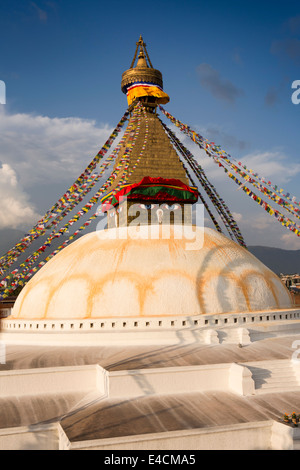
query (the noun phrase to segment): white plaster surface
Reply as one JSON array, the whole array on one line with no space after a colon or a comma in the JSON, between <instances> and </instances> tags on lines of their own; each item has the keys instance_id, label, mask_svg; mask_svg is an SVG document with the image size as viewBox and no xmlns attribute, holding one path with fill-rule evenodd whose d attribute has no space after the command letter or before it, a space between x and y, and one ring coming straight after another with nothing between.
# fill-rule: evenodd
<instances>
[{"instance_id":1,"label":"white plaster surface","mask_svg":"<svg viewBox=\"0 0 300 470\"><path fill-rule=\"evenodd\" d=\"M201 241L191 249L192 243L186 237L179 238L182 231L181 226L172 226L170 238L145 238L145 228L141 228L138 240L135 227L108 230L87 234L67 247L46 264L29 282L18 297L12 312L12 319L91 319L102 318L190 316L208 314L238 312L253 312L261 310L288 308L292 306L290 295L277 276L246 250L212 229L195 227L195 236Z\"/></svg>"},{"instance_id":2,"label":"white plaster surface","mask_svg":"<svg viewBox=\"0 0 300 470\"><path fill-rule=\"evenodd\" d=\"M273 273L248 252L213 230L205 229L198 237L204 236L204 245L193 251L186 249L185 241L179 238L140 239L110 238L111 231L86 235L65 249L38 272L23 290L16 303L11 316L2 321L1 344L5 346L0 367L0 449L211 449L297 449L299 438L296 431L282 423L283 412L300 411L300 372L295 347L300 341L300 310L292 307L288 292Z\"/></svg>"},{"instance_id":3,"label":"white plaster surface","mask_svg":"<svg viewBox=\"0 0 300 470\"><path fill-rule=\"evenodd\" d=\"M0 365L0 384L2 391L0 398L0 448L125 449L296 449L300 438L294 435L297 430L282 424L282 413L300 410L300 381L299 364L291 360L295 351L295 342L300 341L300 334L289 335L266 334L255 341L239 347L237 343L202 344L198 342L187 344L160 345L94 346L82 345L65 346L6 344L6 364ZM59 424L60 435L57 429L44 427L48 423ZM295 327L295 321L291 321L291 326Z\"/></svg>"}]
</instances>

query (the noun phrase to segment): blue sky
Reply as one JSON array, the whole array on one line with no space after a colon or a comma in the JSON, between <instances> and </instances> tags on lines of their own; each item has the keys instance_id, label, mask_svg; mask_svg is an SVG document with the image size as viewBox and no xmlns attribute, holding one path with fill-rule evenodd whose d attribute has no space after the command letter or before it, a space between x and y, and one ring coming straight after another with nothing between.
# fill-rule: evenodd
<instances>
[{"instance_id":1,"label":"blue sky","mask_svg":"<svg viewBox=\"0 0 300 470\"><path fill-rule=\"evenodd\" d=\"M21 227L47 210L80 173L102 145L111 128L115 126L125 111L128 102L120 90L121 74L130 66L139 36L143 35L153 66L163 73L164 89L170 96L170 103L164 107L172 114L220 145L237 159L243 159L250 166L300 199L299 177L300 173L300 147L299 136L300 106L292 103L292 82L300 79L300 6L298 1L200 1L186 0L181 2L165 0L151 2L43 0L30 1L2 0L0 4L0 79L6 83L6 104L0 105L0 194L2 201L15 195L14 208L9 216L0 213L0 226ZM300 239L275 222L243 194L237 193L234 184L207 163L202 162L213 182L238 218L248 244L265 244L287 248L300 249Z\"/></svg>"}]
</instances>

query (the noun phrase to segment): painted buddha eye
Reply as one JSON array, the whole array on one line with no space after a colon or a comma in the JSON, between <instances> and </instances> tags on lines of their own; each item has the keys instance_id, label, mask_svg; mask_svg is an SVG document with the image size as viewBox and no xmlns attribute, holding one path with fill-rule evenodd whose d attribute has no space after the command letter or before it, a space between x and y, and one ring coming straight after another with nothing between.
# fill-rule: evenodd
<instances>
[{"instance_id":1,"label":"painted buddha eye","mask_svg":"<svg viewBox=\"0 0 300 470\"><path fill-rule=\"evenodd\" d=\"M115 213L117 212L114 211L110 212L109 216L112 217L113 217L117 214Z\"/></svg>"},{"instance_id":2,"label":"painted buddha eye","mask_svg":"<svg viewBox=\"0 0 300 470\"><path fill-rule=\"evenodd\" d=\"M164 204L163 206L163 210L164 209L172 211L177 210L181 207L180 206L179 204L174 204L172 205L168 204Z\"/></svg>"},{"instance_id":3,"label":"painted buddha eye","mask_svg":"<svg viewBox=\"0 0 300 470\"><path fill-rule=\"evenodd\" d=\"M156 206L156 204L140 204L140 208L147 210L154 209Z\"/></svg>"},{"instance_id":4,"label":"painted buddha eye","mask_svg":"<svg viewBox=\"0 0 300 470\"><path fill-rule=\"evenodd\" d=\"M120 207L117 209L117 213L121 213L123 209L124 208Z\"/></svg>"}]
</instances>

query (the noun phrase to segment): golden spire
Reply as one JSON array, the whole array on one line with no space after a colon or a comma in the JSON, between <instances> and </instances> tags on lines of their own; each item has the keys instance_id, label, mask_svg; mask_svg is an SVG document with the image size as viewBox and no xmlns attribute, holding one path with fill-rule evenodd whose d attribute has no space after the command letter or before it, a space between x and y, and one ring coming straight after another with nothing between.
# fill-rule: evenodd
<instances>
[{"instance_id":1,"label":"golden spire","mask_svg":"<svg viewBox=\"0 0 300 470\"><path fill-rule=\"evenodd\" d=\"M143 61L139 63L139 60L137 63L137 67L148 67L153 68L152 64L149 57L146 47L146 43L143 40L142 36L141 34L139 40L136 44L136 49L134 57L132 62L130 68L133 68L134 64L137 54L139 48L140 48L140 52L138 58L139 59L143 59ZM146 58L147 58L149 65L149 67L147 63Z\"/></svg>"},{"instance_id":2,"label":"golden spire","mask_svg":"<svg viewBox=\"0 0 300 470\"><path fill-rule=\"evenodd\" d=\"M115 207L106 209L109 214L108 223L109 227L132 224L131 206L137 203L146 206L140 210L147 210L147 217L151 215L151 211L148 211L149 201L159 205L163 202L168 206L168 202L173 201L173 196L168 195L168 188L172 182L180 193L182 187L189 187L189 179L184 166L163 127L157 115L154 111L159 103L166 103L170 100L168 96L162 89L162 75L160 71L153 68L142 36L140 36L130 68L122 74L122 90L127 96L130 109L141 102L143 111L140 115L137 131L136 115L132 113L129 120L128 129L132 126L132 131L128 133L125 141L119 150L114 169L116 176L108 192L101 201L110 204L113 199L122 191L130 191L135 184L138 188L142 183L140 195L132 197L126 192L127 204L115 198L113 203L116 207L121 204L121 210L116 212ZM157 186L158 181L165 189L166 193L157 198L153 195L143 196L143 192L147 191L147 187ZM178 204L178 219L172 213L172 222L179 220L182 224L182 213L179 208L187 203L181 200ZM131 148L130 156L124 166L124 156L129 148ZM188 215L191 220L191 210L187 209ZM133 139L131 134L135 134L133 147L132 143ZM158 222L163 224L163 218ZM173 212L166 207L166 211Z\"/></svg>"},{"instance_id":3,"label":"golden spire","mask_svg":"<svg viewBox=\"0 0 300 470\"><path fill-rule=\"evenodd\" d=\"M145 67L147 68L148 66L145 56L144 52L141 50L139 54L137 63L136 68L145 68Z\"/></svg>"},{"instance_id":4,"label":"golden spire","mask_svg":"<svg viewBox=\"0 0 300 470\"><path fill-rule=\"evenodd\" d=\"M123 93L127 95L129 105L138 99L149 97L151 97L152 105L155 106L159 103L165 104L170 100L167 94L163 92L163 81L161 72L158 70L153 68L151 61L146 48L146 44L141 36L136 44L136 48L133 60L129 69L125 71L122 75L121 89ZM136 88L134 92L132 92L132 87ZM137 57L137 63L135 67L134 66Z\"/></svg>"}]
</instances>

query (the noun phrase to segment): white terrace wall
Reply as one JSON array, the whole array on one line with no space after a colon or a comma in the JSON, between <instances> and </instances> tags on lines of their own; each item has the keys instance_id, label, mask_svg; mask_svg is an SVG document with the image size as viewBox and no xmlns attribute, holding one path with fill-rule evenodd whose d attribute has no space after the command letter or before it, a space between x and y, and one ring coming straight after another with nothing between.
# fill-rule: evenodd
<instances>
[{"instance_id":1,"label":"white terrace wall","mask_svg":"<svg viewBox=\"0 0 300 470\"><path fill-rule=\"evenodd\" d=\"M76 392L88 393L92 391L98 391L101 396L107 394L107 372L98 365L92 365L90 366L79 366L31 369L0 371L0 398L8 397L29 396L39 395L44 393L51 394L60 394Z\"/></svg>"},{"instance_id":2,"label":"white terrace wall","mask_svg":"<svg viewBox=\"0 0 300 470\"><path fill-rule=\"evenodd\" d=\"M227 391L243 395L254 393L254 382L250 371L246 367L236 364L229 363L225 364L216 364L208 365L179 367L125 371L109 372L109 398L135 397L143 395L184 393L197 392L203 392L211 390Z\"/></svg>"},{"instance_id":3,"label":"white terrace wall","mask_svg":"<svg viewBox=\"0 0 300 470\"><path fill-rule=\"evenodd\" d=\"M271 420L264 421L206 428L150 434L95 440L81 441L70 443L60 424L56 423L4 429L0 430L0 450L131 450L173 450L176 457L176 451L185 450L190 451L199 450L295 450L299 441L299 429L293 429L288 426ZM171 464L171 460L165 460L164 464ZM167 459L171 458L169 453Z\"/></svg>"},{"instance_id":4,"label":"white terrace wall","mask_svg":"<svg viewBox=\"0 0 300 470\"><path fill-rule=\"evenodd\" d=\"M291 450L294 448L293 439L293 430L283 424L268 419L268 421L264 421L213 427L180 431L166 432L154 434L140 435L98 440L76 442L71 444L71 449L76 450L147 450L173 450L176 456L176 451L185 450ZM165 463L171 463L167 459Z\"/></svg>"},{"instance_id":5,"label":"white terrace wall","mask_svg":"<svg viewBox=\"0 0 300 470\"><path fill-rule=\"evenodd\" d=\"M96 392L102 397L117 398L132 397L154 394L166 394L200 392L215 390L227 391L243 395L254 393L254 382L248 368L237 364L227 363L220 364L153 369L149 369L109 372L97 365L87 366L79 366L1 371L0 376L0 398L24 396L34 396L45 393L50 394L59 394L80 392L87 394L91 392Z\"/></svg>"},{"instance_id":6,"label":"white terrace wall","mask_svg":"<svg viewBox=\"0 0 300 470\"><path fill-rule=\"evenodd\" d=\"M269 335L294 334L296 327L300 332L300 309L295 309L248 313L226 314L160 318L147 317L141 318L115 318L80 320L73 319L51 320L27 320L6 318L2 320L1 327L0 340L9 343L45 345L46 344L72 345L77 344L85 344L102 346L115 344L119 345L138 344L176 344L194 342L198 342L206 344L212 344L223 342L222 337L227 337L227 342L239 342L243 343L265 338ZM228 337L233 333L239 333L232 340Z\"/></svg>"},{"instance_id":7,"label":"white terrace wall","mask_svg":"<svg viewBox=\"0 0 300 470\"><path fill-rule=\"evenodd\" d=\"M12 428L0 429L0 451L3 450L67 450L70 448L70 444L64 432L59 423L54 423L50 424L18 427Z\"/></svg>"}]
</instances>

